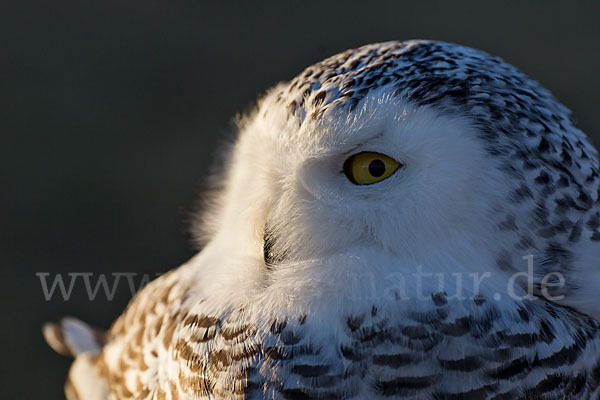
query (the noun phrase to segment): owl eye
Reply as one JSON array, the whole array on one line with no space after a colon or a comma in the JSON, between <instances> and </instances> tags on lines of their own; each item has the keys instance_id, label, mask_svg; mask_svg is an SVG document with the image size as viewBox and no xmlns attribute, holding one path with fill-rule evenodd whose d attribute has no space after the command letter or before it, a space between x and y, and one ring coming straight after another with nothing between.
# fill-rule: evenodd
<instances>
[{"instance_id":1,"label":"owl eye","mask_svg":"<svg viewBox=\"0 0 600 400\"><path fill-rule=\"evenodd\" d=\"M359 185L366 185L379 182L391 176L401 165L399 162L383 154L372 152L362 152L352 156L345 161L344 166L344 173L352 183Z\"/></svg>"}]
</instances>

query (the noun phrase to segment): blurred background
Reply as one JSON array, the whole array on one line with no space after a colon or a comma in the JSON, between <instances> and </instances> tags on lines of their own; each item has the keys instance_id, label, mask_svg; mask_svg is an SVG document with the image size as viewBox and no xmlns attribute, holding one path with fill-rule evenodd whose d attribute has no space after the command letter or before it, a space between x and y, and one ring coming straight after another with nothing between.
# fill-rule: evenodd
<instances>
[{"instance_id":1,"label":"blurred background","mask_svg":"<svg viewBox=\"0 0 600 400\"><path fill-rule=\"evenodd\" d=\"M388 1L229 3L154 0L50 1L19 0L0 4L0 130L2 137L0 164L0 278L2 360L0 364L0 399L60 399L70 360L54 353L44 342L39 329L44 322L71 314L99 327L107 327L121 312L131 297L130 282L136 287L147 277L153 277L186 261L194 252L187 229L190 212L221 142L232 139L231 117L251 106L259 94L279 81L290 79L308 65L347 48L384 40L419 38L456 42L488 51L512 63L550 89L577 116L579 126L600 145L600 55L598 43L600 36L600 2L594 1ZM101 288L92 301L80 274L67 301L57 287L47 301L42 282L45 278L49 291L56 276L62 276L67 290L71 279L68 273L88 273L92 290L103 272L111 290L119 272L123 274L111 297Z\"/></svg>"}]
</instances>

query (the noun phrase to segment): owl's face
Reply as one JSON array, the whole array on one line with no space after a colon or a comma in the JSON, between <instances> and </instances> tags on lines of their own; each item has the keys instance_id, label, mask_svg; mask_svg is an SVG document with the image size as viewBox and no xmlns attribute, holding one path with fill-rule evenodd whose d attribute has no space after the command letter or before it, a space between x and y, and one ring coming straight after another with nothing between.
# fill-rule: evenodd
<instances>
[{"instance_id":1,"label":"owl's face","mask_svg":"<svg viewBox=\"0 0 600 400\"><path fill-rule=\"evenodd\" d=\"M242 135L235 149L222 225L227 238L239 238L239 242L229 241L240 255L255 262L255 270L276 271L298 263L313 263L323 269L327 259L359 257L365 263L372 265L384 262L386 272L410 264L408 274L416 264L428 264L433 271L446 270L453 266L439 264L440 257L469 259L471 265L489 265L493 257L488 248L497 245L496 227L489 222L490 215L508 187L494 160L487 155L471 121L461 116L449 117L432 110L390 97L386 91L376 91L366 98L361 109L353 113L337 110L298 126L286 118L285 111L265 100L261 108L269 111L245 123Z\"/></svg>"}]
</instances>

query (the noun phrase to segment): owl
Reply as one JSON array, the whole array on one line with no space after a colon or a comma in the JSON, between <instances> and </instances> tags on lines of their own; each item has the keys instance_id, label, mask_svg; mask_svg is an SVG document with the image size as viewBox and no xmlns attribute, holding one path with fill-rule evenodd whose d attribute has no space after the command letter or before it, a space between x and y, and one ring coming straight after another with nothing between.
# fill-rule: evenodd
<instances>
[{"instance_id":1,"label":"owl","mask_svg":"<svg viewBox=\"0 0 600 400\"><path fill-rule=\"evenodd\" d=\"M584 399L600 397L600 219L598 154L584 134L575 126L570 112L543 87L500 59L460 45L431 41L397 41L368 45L338 54L305 69L296 77L269 90L252 112L237 121L239 133L207 199L196 230L203 249L187 263L150 283L136 296L108 332L100 332L71 317L43 328L46 339L55 350L75 356L65 388L68 399L443 399Z\"/></svg>"}]
</instances>

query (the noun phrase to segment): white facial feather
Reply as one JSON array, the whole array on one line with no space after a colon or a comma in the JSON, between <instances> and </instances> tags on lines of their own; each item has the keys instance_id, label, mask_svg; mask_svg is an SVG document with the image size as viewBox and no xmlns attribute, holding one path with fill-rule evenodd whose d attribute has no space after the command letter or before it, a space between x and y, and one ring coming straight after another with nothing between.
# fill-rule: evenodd
<instances>
[{"instance_id":1,"label":"white facial feather","mask_svg":"<svg viewBox=\"0 0 600 400\"><path fill-rule=\"evenodd\" d=\"M323 119L299 127L287 123L287 114L269 111L264 117L258 112L255 118L243 126L243 131L234 151L228 185L222 198L223 209L213 211L221 216L221 229L216 232L214 241L204 253L229 254L227 263L211 262L211 284L216 285L219 277L225 281L218 284L227 299L256 295L256 288L274 285L282 293L293 291L298 299L314 300L314 294L299 283L308 280L317 293L333 281L337 282L340 301L353 296L345 290L370 291L371 281L365 281L366 287L357 287L346 267L338 265L340 255L362 258L361 275L367 271L382 285L389 274L403 273L408 287L414 287L416 266L445 275L494 272L482 289L489 286L487 296L497 292L506 295L507 274L496 267L494 256L499 243L512 240L499 233L493 220L510 187L494 160L489 157L476 137L475 127L465 118L439 115L433 111L390 97L386 90L378 90L365 98L362 108L352 115L339 111L324 115ZM364 151L372 151L388 155L402 163L402 168L383 182L366 186L353 185L342 171L344 161L352 155ZM285 261L270 270L265 266L263 258L263 233L268 224ZM279 286L277 280L284 274L289 285L302 288L298 291ZM335 268L327 268L329 258L334 260ZM240 290L240 280L248 291Z\"/></svg>"}]
</instances>

